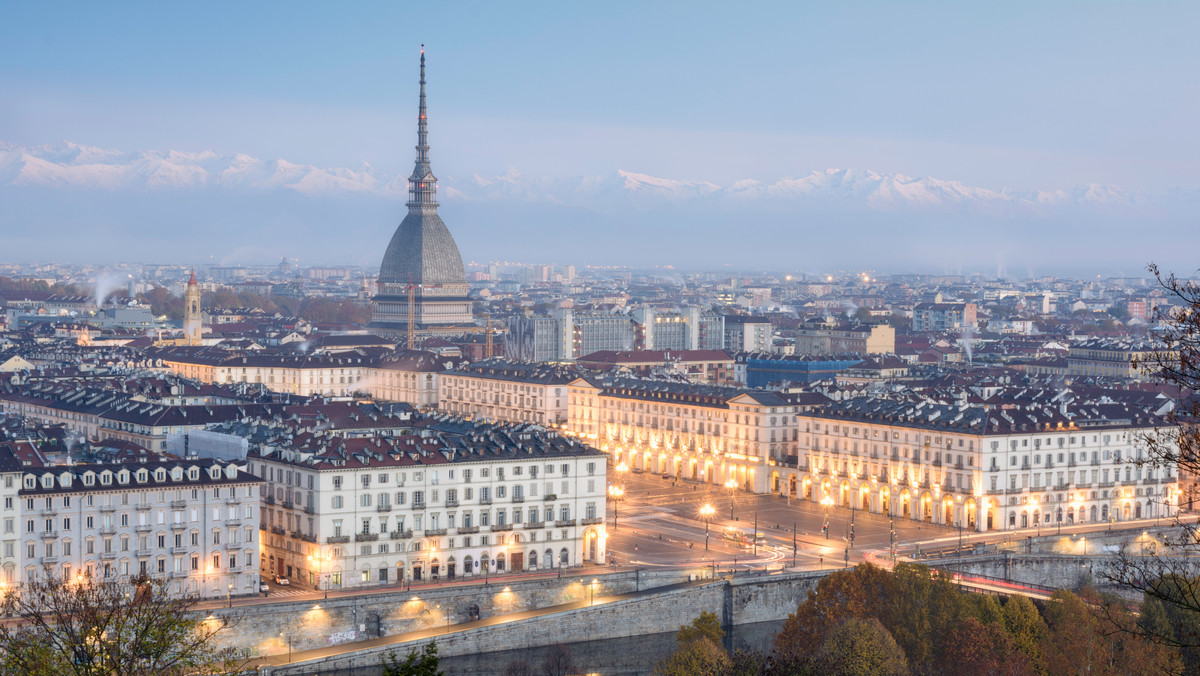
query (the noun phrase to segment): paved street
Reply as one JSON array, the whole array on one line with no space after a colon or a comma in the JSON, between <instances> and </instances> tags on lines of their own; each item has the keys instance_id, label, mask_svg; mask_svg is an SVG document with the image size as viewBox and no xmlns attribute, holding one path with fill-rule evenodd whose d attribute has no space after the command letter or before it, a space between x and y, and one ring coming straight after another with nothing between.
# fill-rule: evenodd
<instances>
[{"instance_id":1,"label":"paved street","mask_svg":"<svg viewBox=\"0 0 1200 676\"><path fill-rule=\"evenodd\" d=\"M828 538L821 534L826 512L813 504L802 505L774 495L756 495L693 482L665 480L656 475L629 473L615 480L624 482L624 498L610 502L608 551L623 565L641 566L695 564L714 561L723 569L735 564L793 566L793 529L796 547L795 564L801 567L844 566L852 517L854 522L854 542L849 554L851 564L862 560L863 551L888 549L891 525L886 517L838 508L828 511ZM956 529L897 518L894 523L898 543L957 536ZM759 532L766 537L766 547L744 547L723 537L730 526L753 533L756 515ZM707 503L716 509L709 523L708 552L705 551L705 523L698 510Z\"/></svg>"}]
</instances>

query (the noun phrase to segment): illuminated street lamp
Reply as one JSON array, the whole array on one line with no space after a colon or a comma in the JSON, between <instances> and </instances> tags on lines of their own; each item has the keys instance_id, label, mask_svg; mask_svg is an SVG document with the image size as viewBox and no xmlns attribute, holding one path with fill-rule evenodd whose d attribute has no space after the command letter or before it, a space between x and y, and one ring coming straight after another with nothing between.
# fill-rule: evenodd
<instances>
[{"instance_id":1,"label":"illuminated street lamp","mask_svg":"<svg viewBox=\"0 0 1200 676\"><path fill-rule=\"evenodd\" d=\"M608 494L613 500L612 504L613 504L614 517L613 528L616 532L618 520L618 504L624 493L624 488L614 485L610 485L608 488Z\"/></svg>"},{"instance_id":2,"label":"illuminated street lamp","mask_svg":"<svg viewBox=\"0 0 1200 676\"><path fill-rule=\"evenodd\" d=\"M833 499L828 495L824 496L820 502L824 507L824 521L822 529L826 540L828 539L829 523L829 509L834 503Z\"/></svg>"},{"instance_id":3,"label":"illuminated street lamp","mask_svg":"<svg viewBox=\"0 0 1200 676\"><path fill-rule=\"evenodd\" d=\"M734 514L734 501L737 484L736 480L731 478L725 482L724 486L730 490L730 520L735 519Z\"/></svg>"},{"instance_id":4,"label":"illuminated street lamp","mask_svg":"<svg viewBox=\"0 0 1200 676\"><path fill-rule=\"evenodd\" d=\"M318 582L324 574L323 570L325 561L332 559L332 551L323 558L318 554L317 556L309 555L307 558L310 564L317 563L319 567L318 578ZM328 591L329 581L327 577L325 579L325 584L323 585L324 597L326 600L328 597Z\"/></svg>"},{"instance_id":5,"label":"illuminated street lamp","mask_svg":"<svg viewBox=\"0 0 1200 676\"><path fill-rule=\"evenodd\" d=\"M705 550L708 551L709 547L709 523L716 510L712 505L707 503L700 507L699 512L701 516L705 521Z\"/></svg>"}]
</instances>

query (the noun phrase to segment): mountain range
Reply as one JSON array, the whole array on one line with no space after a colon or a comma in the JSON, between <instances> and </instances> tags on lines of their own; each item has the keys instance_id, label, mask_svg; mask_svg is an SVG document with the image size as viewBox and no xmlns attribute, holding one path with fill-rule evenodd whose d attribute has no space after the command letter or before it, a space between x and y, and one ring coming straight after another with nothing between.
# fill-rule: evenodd
<instances>
[{"instance_id":1,"label":"mountain range","mask_svg":"<svg viewBox=\"0 0 1200 676\"><path fill-rule=\"evenodd\" d=\"M488 259L500 257L572 259L570 248L549 249L544 237L577 227L610 232L616 239L586 248L588 254L622 255L620 236L635 236L653 248L656 232L663 234L658 243L685 257L678 234L717 235L735 223L743 235L781 236L789 246L829 251L840 247L836 239L797 225L839 223L844 244L862 240L856 234L887 234L898 242L862 241L883 253L922 248L932 233L973 233L956 257L973 263L997 226L1017 237L1036 237L1040 245L1077 248L1080 226L1115 233L1133 224L1151 224L1166 231L1193 224L1198 191L1172 190L1153 195L1129 192L1113 185L1091 184L1059 189L1017 191L971 186L957 181L854 169L825 169L767 182L748 179L724 184L657 177L626 170L593 176L537 177L512 169L498 176L443 177L439 185L445 214L457 210L471 221L462 226L450 221L465 255ZM264 160L243 154L221 155L213 152L123 151L64 142L34 147L0 143L0 194L10 206L0 208L0 232L19 235L22 226L52 224L95 237L95 228L113 227L117 235L161 240L164 219L187 223L189 228L225 229L255 250L278 249L285 232L320 231L330 219L355 221L342 232L379 233L401 217L407 190L404 175L387 175L365 164L359 168L323 168L280 159ZM493 247L477 241L465 242L460 231L486 233L501 224L513 234L539 238L522 242L509 238ZM329 245L302 246L331 256ZM364 246L360 255L367 261L373 254ZM1003 248L1019 251L1018 240ZM187 205L203 203L198 213Z\"/></svg>"}]
</instances>

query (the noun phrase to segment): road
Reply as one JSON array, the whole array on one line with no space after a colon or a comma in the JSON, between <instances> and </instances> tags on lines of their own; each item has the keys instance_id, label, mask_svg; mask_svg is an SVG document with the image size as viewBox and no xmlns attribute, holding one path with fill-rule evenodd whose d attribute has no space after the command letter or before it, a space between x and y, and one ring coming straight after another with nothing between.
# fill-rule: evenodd
<instances>
[{"instance_id":1,"label":"road","mask_svg":"<svg viewBox=\"0 0 1200 676\"><path fill-rule=\"evenodd\" d=\"M903 519L894 519L841 508L822 510L774 495L755 495L695 482L665 480L656 475L629 473L615 480L624 486L623 498L609 501L608 526L608 551L621 565L654 566L713 564L720 568L766 565L807 568L837 567L862 561L864 551L889 548L893 526L899 544L957 536L956 529ZM766 544L757 548L742 546L723 537L729 527L753 531L757 520L757 530L765 536ZM700 506L710 504L715 511L708 524L708 537ZM827 537L821 530L826 521L829 525ZM853 546L849 546L853 519Z\"/></svg>"}]
</instances>

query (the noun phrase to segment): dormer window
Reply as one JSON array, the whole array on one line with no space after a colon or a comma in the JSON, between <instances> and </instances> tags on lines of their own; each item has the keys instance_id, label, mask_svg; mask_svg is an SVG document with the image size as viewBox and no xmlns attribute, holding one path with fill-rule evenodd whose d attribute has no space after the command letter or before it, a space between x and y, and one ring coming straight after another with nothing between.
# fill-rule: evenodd
<instances>
[{"instance_id":1,"label":"dormer window","mask_svg":"<svg viewBox=\"0 0 1200 676\"><path fill-rule=\"evenodd\" d=\"M36 479L32 476L27 476L25 479L25 487L28 489L32 489L36 487Z\"/></svg>"},{"instance_id":2,"label":"dormer window","mask_svg":"<svg viewBox=\"0 0 1200 676\"><path fill-rule=\"evenodd\" d=\"M171 472L173 481L180 481L182 478L182 469L178 467L174 467Z\"/></svg>"},{"instance_id":3,"label":"dormer window","mask_svg":"<svg viewBox=\"0 0 1200 676\"><path fill-rule=\"evenodd\" d=\"M139 483L143 483L147 481L148 477L148 472L143 469L139 469L136 474L136 481Z\"/></svg>"},{"instance_id":4,"label":"dormer window","mask_svg":"<svg viewBox=\"0 0 1200 676\"><path fill-rule=\"evenodd\" d=\"M117 480L119 484L125 484L129 482L129 472L126 470L121 470L117 475Z\"/></svg>"},{"instance_id":5,"label":"dormer window","mask_svg":"<svg viewBox=\"0 0 1200 676\"><path fill-rule=\"evenodd\" d=\"M160 468L155 471L155 480L158 482L164 482L166 479L166 471Z\"/></svg>"},{"instance_id":6,"label":"dormer window","mask_svg":"<svg viewBox=\"0 0 1200 676\"><path fill-rule=\"evenodd\" d=\"M199 469L195 467L191 467L188 471L188 478L191 480L199 480Z\"/></svg>"},{"instance_id":7,"label":"dormer window","mask_svg":"<svg viewBox=\"0 0 1200 676\"><path fill-rule=\"evenodd\" d=\"M93 486L95 476L89 473L83 476L83 481L85 486Z\"/></svg>"},{"instance_id":8,"label":"dormer window","mask_svg":"<svg viewBox=\"0 0 1200 676\"><path fill-rule=\"evenodd\" d=\"M100 475L100 481L102 485L107 485L111 484L112 479L112 475L107 471Z\"/></svg>"}]
</instances>

